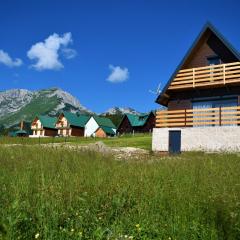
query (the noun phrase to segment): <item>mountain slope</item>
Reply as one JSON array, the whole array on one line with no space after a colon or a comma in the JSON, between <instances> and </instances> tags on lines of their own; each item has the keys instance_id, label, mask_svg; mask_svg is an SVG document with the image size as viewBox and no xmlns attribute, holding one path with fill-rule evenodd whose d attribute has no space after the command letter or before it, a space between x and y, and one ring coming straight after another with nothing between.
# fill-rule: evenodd
<instances>
[{"instance_id":1,"label":"mountain slope","mask_svg":"<svg viewBox=\"0 0 240 240\"><path fill-rule=\"evenodd\" d=\"M22 120L28 121L32 121L35 116L41 114L48 114L54 116L61 111L66 111L86 113L92 113L88 109L81 105L79 101L74 97L70 94L60 89L56 88L52 88L33 92L23 89L14 89L3 92L0 92L0 125L7 127L14 125Z\"/></svg>"},{"instance_id":2,"label":"mountain slope","mask_svg":"<svg viewBox=\"0 0 240 240\"><path fill-rule=\"evenodd\" d=\"M135 114L139 115L140 113L134 109L133 108L125 107L114 107L107 110L107 111L101 114L101 115L105 116L106 115L123 115L127 113Z\"/></svg>"}]
</instances>

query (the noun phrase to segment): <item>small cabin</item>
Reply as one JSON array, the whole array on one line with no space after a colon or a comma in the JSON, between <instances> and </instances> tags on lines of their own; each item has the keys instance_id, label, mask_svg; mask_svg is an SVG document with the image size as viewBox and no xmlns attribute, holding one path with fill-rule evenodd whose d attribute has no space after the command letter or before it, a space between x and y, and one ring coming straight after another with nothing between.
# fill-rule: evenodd
<instances>
[{"instance_id":1,"label":"small cabin","mask_svg":"<svg viewBox=\"0 0 240 240\"><path fill-rule=\"evenodd\" d=\"M59 116L56 123L56 127L58 130L58 135L63 136L84 136L85 126L90 117L90 116L78 114L77 113L65 112L64 112L59 115Z\"/></svg>"},{"instance_id":2,"label":"small cabin","mask_svg":"<svg viewBox=\"0 0 240 240\"><path fill-rule=\"evenodd\" d=\"M116 134L116 133L111 127L101 126L95 131L95 137L104 138L110 136L110 137L114 137Z\"/></svg>"},{"instance_id":3,"label":"small cabin","mask_svg":"<svg viewBox=\"0 0 240 240\"><path fill-rule=\"evenodd\" d=\"M22 120L15 128L17 130L9 132L9 136L14 137L27 137L32 134L31 126L31 122L27 122Z\"/></svg>"},{"instance_id":4,"label":"small cabin","mask_svg":"<svg viewBox=\"0 0 240 240\"><path fill-rule=\"evenodd\" d=\"M155 125L155 113L151 111L150 113L137 115L135 114L125 114L122 119L118 127L117 131L119 134L132 133L146 133L151 132Z\"/></svg>"},{"instance_id":5,"label":"small cabin","mask_svg":"<svg viewBox=\"0 0 240 240\"><path fill-rule=\"evenodd\" d=\"M205 150L209 151L235 149L240 149L240 128L238 127L240 124L240 56L238 52L213 25L207 23L202 30L167 83L155 102L166 107L166 110L159 110L156 114L156 122L153 137L153 150L165 151L173 145L169 139L170 133L175 134L173 131L178 131L178 137L181 133L181 142L182 150Z\"/></svg>"},{"instance_id":6,"label":"small cabin","mask_svg":"<svg viewBox=\"0 0 240 240\"><path fill-rule=\"evenodd\" d=\"M56 136L58 131L55 126L56 124L57 119L56 117L42 116L36 116L33 121L31 125L31 128L33 132L33 135L30 136L35 137L44 137L48 136L48 137L52 136Z\"/></svg>"},{"instance_id":7,"label":"small cabin","mask_svg":"<svg viewBox=\"0 0 240 240\"><path fill-rule=\"evenodd\" d=\"M88 121L85 126L85 136L88 137L112 137L116 135L116 127L113 123L109 118L96 116L92 116Z\"/></svg>"}]
</instances>

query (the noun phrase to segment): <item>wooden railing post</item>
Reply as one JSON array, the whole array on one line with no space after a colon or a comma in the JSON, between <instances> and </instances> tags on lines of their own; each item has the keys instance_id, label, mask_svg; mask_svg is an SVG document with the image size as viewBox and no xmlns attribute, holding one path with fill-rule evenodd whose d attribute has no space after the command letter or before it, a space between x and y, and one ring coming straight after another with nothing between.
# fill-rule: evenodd
<instances>
[{"instance_id":1,"label":"wooden railing post","mask_svg":"<svg viewBox=\"0 0 240 240\"><path fill-rule=\"evenodd\" d=\"M195 68L193 68L193 88L195 88Z\"/></svg>"},{"instance_id":2,"label":"wooden railing post","mask_svg":"<svg viewBox=\"0 0 240 240\"><path fill-rule=\"evenodd\" d=\"M186 123L187 119L186 121L187 116L187 112L186 107L184 113L185 113L184 116L184 126L186 127L187 124Z\"/></svg>"},{"instance_id":3,"label":"wooden railing post","mask_svg":"<svg viewBox=\"0 0 240 240\"><path fill-rule=\"evenodd\" d=\"M223 82L225 86L225 64L223 64Z\"/></svg>"},{"instance_id":4,"label":"wooden railing post","mask_svg":"<svg viewBox=\"0 0 240 240\"><path fill-rule=\"evenodd\" d=\"M222 116L221 105L219 108L219 126L223 125L222 124L222 118L221 114Z\"/></svg>"}]
</instances>

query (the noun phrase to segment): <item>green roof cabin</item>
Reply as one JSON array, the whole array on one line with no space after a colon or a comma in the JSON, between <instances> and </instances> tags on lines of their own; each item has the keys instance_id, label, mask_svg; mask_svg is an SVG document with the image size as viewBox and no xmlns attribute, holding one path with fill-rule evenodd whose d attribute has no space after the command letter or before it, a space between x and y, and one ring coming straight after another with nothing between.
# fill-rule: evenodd
<instances>
[{"instance_id":1,"label":"green roof cabin","mask_svg":"<svg viewBox=\"0 0 240 240\"><path fill-rule=\"evenodd\" d=\"M78 114L76 113L66 112L62 112L59 116L56 123L56 127L58 130L58 135L63 136L84 136L85 125L90 118L90 116Z\"/></svg>"},{"instance_id":2,"label":"green roof cabin","mask_svg":"<svg viewBox=\"0 0 240 240\"><path fill-rule=\"evenodd\" d=\"M146 114L142 114L138 115L134 114L125 114L122 119L122 120L119 125L117 131L119 134L130 133L134 133L132 132L139 133L152 132L153 127L154 129L155 123L155 115L152 111Z\"/></svg>"},{"instance_id":3,"label":"green roof cabin","mask_svg":"<svg viewBox=\"0 0 240 240\"><path fill-rule=\"evenodd\" d=\"M31 125L31 130L32 128L33 133L32 137L41 137L52 136L56 136L58 131L55 126L57 121L57 119L56 117L44 116L36 116L33 121Z\"/></svg>"}]
</instances>

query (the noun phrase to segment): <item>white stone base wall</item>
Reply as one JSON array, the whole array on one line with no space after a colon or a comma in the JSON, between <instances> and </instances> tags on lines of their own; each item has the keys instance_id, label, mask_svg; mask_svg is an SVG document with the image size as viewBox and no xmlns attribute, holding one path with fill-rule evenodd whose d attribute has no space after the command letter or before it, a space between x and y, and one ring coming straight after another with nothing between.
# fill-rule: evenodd
<instances>
[{"instance_id":1,"label":"white stone base wall","mask_svg":"<svg viewBox=\"0 0 240 240\"><path fill-rule=\"evenodd\" d=\"M208 151L213 152L217 151L228 152L236 152L240 151L240 126L224 126L220 127L206 127L172 128L153 128L152 149L154 151L168 151L169 137L169 130L181 130L181 151Z\"/></svg>"}]
</instances>

